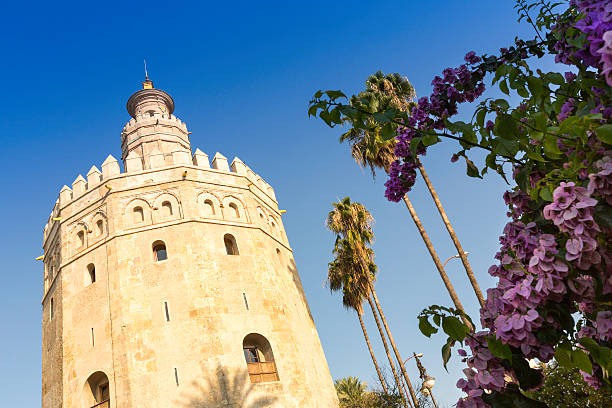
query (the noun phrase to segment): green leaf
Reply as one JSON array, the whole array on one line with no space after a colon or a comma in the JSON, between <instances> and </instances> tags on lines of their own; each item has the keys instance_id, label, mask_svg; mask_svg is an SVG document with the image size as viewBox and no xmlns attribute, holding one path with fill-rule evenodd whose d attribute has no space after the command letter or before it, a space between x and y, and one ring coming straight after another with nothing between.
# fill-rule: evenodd
<instances>
[{"instance_id":1,"label":"green leaf","mask_svg":"<svg viewBox=\"0 0 612 408\"><path fill-rule=\"evenodd\" d=\"M509 104L505 99L500 98L493 101L493 104L500 108L504 110L508 110L510 105Z\"/></svg>"},{"instance_id":2,"label":"green leaf","mask_svg":"<svg viewBox=\"0 0 612 408\"><path fill-rule=\"evenodd\" d=\"M502 138L495 138L491 143L493 149L495 153L501 156L513 157L517 154L519 147L518 142L514 140L510 140Z\"/></svg>"},{"instance_id":3,"label":"green leaf","mask_svg":"<svg viewBox=\"0 0 612 408\"><path fill-rule=\"evenodd\" d=\"M432 133L428 133L423 136L422 141L423 145L426 146L430 146L435 144L439 142L440 140L438 136L436 134Z\"/></svg>"},{"instance_id":4,"label":"green leaf","mask_svg":"<svg viewBox=\"0 0 612 408\"><path fill-rule=\"evenodd\" d=\"M478 178L482 178L481 174L480 173L474 163L466 157L464 155L464 158L466 162L466 174L471 177Z\"/></svg>"},{"instance_id":5,"label":"green leaf","mask_svg":"<svg viewBox=\"0 0 612 408\"><path fill-rule=\"evenodd\" d=\"M454 316L445 316L442 320L442 327L444 331L451 339L462 342L470 331L468 327L458 318Z\"/></svg>"},{"instance_id":6,"label":"green leaf","mask_svg":"<svg viewBox=\"0 0 612 408\"><path fill-rule=\"evenodd\" d=\"M534 120L534 126L538 131L543 132L547 129L546 128L548 117L545 112L540 111L533 114L532 117Z\"/></svg>"},{"instance_id":7,"label":"green leaf","mask_svg":"<svg viewBox=\"0 0 612 408\"><path fill-rule=\"evenodd\" d=\"M588 374L592 374L592 364L588 356L585 352L580 349L576 349L571 352L571 358L573 365Z\"/></svg>"},{"instance_id":8,"label":"green leaf","mask_svg":"<svg viewBox=\"0 0 612 408\"><path fill-rule=\"evenodd\" d=\"M431 335L437 333L438 329L432 326L427 317L428 316L420 316L418 317L419 323L419 329L423 335L424 334L427 337L431 337Z\"/></svg>"},{"instance_id":9,"label":"green leaf","mask_svg":"<svg viewBox=\"0 0 612 408\"><path fill-rule=\"evenodd\" d=\"M346 95L341 91L340 90L336 91L332 90L325 91L325 93L326 94L327 94L329 98L333 100L338 98L342 97L346 98ZM316 94L315 95L316 97Z\"/></svg>"},{"instance_id":10,"label":"green leaf","mask_svg":"<svg viewBox=\"0 0 612 408\"><path fill-rule=\"evenodd\" d=\"M534 150L528 150L527 152L527 156L531 159L536 161L545 162L546 162L546 159L539 153Z\"/></svg>"},{"instance_id":11,"label":"green leaf","mask_svg":"<svg viewBox=\"0 0 612 408\"><path fill-rule=\"evenodd\" d=\"M443 360L443 365L446 371L448 372L447 365L448 361L450 360L452 348L455 342L455 341L450 338L449 338L444 346L442 347L441 352Z\"/></svg>"},{"instance_id":12,"label":"green leaf","mask_svg":"<svg viewBox=\"0 0 612 408\"><path fill-rule=\"evenodd\" d=\"M554 84L559 85L563 85L565 82L564 77L559 73L553 72L547 73L547 77L548 81Z\"/></svg>"},{"instance_id":13,"label":"green leaf","mask_svg":"<svg viewBox=\"0 0 612 408\"><path fill-rule=\"evenodd\" d=\"M550 187L547 185L543 185L541 189L540 190L540 195L539 193L540 198L541 198L546 201L551 202L553 201L553 196Z\"/></svg>"},{"instance_id":14,"label":"green leaf","mask_svg":"<svg viewBox=\"0 0 612 408\"><path fill-rule=\"evenodd\" d=\"M309 117L312 116L316 117L317 115L318 108L315 104L308 109L308 115Z\"/></svg>"},{"instance_id":15,"label":"green leaf","mask_svg":"<svg viewBox=\"0 0 612 408\"><path fill-rule=\"evenodd\" d=\"M599 139L603 142L609 145L612 145L612 124L605 124L595 129L596 134Z\"/></svg>"},{"instance_id":16,"label":"green leaf","mask_svg":"<svg viewBox=\"0 0 612 408\"><path fill-rule=\"evenodd\" d=\"M540 78L533 76L528 76L527 79L528 88L535 97L538 98L543 94L544 90L544 86L542 81Z\"/></svg>"},{"instance_id":17,"label":"green leaf","mask_svg":"<svg viewBox=\"0 0 612 408\"><path fill-rule=\"evenodd\" d=\"M509 95L509 92L508 85L505 79L504 79L500 81L499 86L500 90L507 95Z\"/></svg>"},{"instance_id":18,"label":"green leaf","mask_svg":"<svg viewBox=\"0 0 612 408\"><path fill-rule=\"evenodd\" d=\"M516 139L517 133L517 128L515 120L509 115L505 114L501 114L497 116L495 123L494 133L506 139Z\"/></svg>"},{"instance_id":19,"label":"green leaf","mask_svg":"<svg viewBox=\"0 0 612 408\"><path fill-rule=\"evenodd\" d=\"M555 360L562 366L568 368L572 368L573 364L571 358L571 349L568 349L567 343L563 343L556 348L554 356Z\"/></svg>"},{"instance_id":20,"label":"green leaf","mask_svg":"<svg viewBox=\"0 0 612 408\"><path fill-rule=\"evenodd\" d=\"M523 87L522 86L517 88L517 92L520 96L524 98L528 98L530 95L528 91Z\"/></svg>"},{"instance_id":21,"label":"green leaf","mask_svg":"<svg viewBox=\"0 0 612 408\"><path fill-rule=\"evenodd\" d=\"M484 107L478 111L476 115L476 124L481 127L485 126L484 125L484 122L486 115L487 112L485 108Z\"/></svg>"},{"instance_id":22,"label":"green leaf","mask_svg":"<svg viewBox=\"0 0 612 408\"><path fill-rule=\"evenodd\" d=\"M322 90L318 90L314 95L315 100L316 99L318 99L323 95L323 91Z\"/></svg>"},{"instance_id":23,"label":"green leaf","mask_svg":"<svg viewBox=\"0 0 612 408\"><path fill-rule=\"evenodd\" d=\"M383 140L385 141L393 139L396 135L395 128L392 123L386 123L382 128L381 135Z\"/></svg>"},{"instance_id":24,"label":"green leaf","mask_svg":"<svg viewBox=\"0 0 612 408\"><path fill-rule=\"evenodd\" d=\"M548 134L544 136L543 149L544 147L544 153L548 156L552 158L556 158L562 154L562 153L557 144L557 137L553 135Z\"/></svg>"},{"instance_id":25,"label":"green leaf","mask_svg":"<svg viewBox=\"0 0 612 408\"><path fill-rule=\"evenodd\" d=\"M494 337L496 336L488 336L487 339L487 347L491 353L495 356L499 358L505 359L512 362L512 352L509 346L503 343L499 340Z\"/></svg>"}]
</instances>

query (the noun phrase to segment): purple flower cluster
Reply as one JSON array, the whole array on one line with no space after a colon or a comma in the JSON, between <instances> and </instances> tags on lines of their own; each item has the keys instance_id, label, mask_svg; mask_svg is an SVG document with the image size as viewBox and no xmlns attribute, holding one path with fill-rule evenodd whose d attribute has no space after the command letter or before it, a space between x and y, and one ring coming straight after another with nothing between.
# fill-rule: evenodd
<instances>
[{"instance_id":1,"label":"purple flower cluster","mask_svg":"<svg viewBox=\"0 0 612 408\"><path fill-rule=\"evenodd\" d=\"M543 214L545 219L552 220L560 231L568 233L570 237L567 241L565 259L574 263L579 269L587 270L601 262L601 257L598 251L597 233L602 231L593 218L594 208L597 203L595 199L591 198L586 188L578 186L573 182L561 182L559 187L554 190L552 203L544 207Z\"/></svg>"},{"instance_id":2,"label":"purple flower cluster","mask_svg":"<svg viewBox=\"0 0 612 408\"><path fill-rule=\"evenodd\" d=\"M459 354L464 357L468 367L463 370L466 377L458 380L457 387L463 390L468 395L457 403L457 408L483 408L489 406L482 400L483 390L500 391L504 389L508 376L504 368L500 359L493 356L486 346L486 338L488 334L485 330L473 334L472 337L466 339L466 345L470 347L472 353L472 357L467 357L467 353L463 350L459 350Z\"/></svg>"},{"instance_id":3,"label":"purple flower cluster","mask_svg":"<svg viewBox=\"0 0 612 408\"><path fill-rule=\"evenodd\" d=\"M470 70L467 65L463 64L457 68L446 68L443 72L443 77L436 76L432 82L433 91L429 98L425 97L420 98L416 106L412 108L410 117L405 127L399 129L396 137L395 154L398 159L391 167L388 180L385 184L386 188L385 196L391 201L400 201L404 194L410 191L416 179L416 174L415 170L418 166L418 157L413 157L410 147L410 143L414 137L420 136L422 132L430 132L444 128L445 124L444 120L456 114L458 110L458 103L472 102L484 92L483 73L480 69ZM466 62L470 65L479 63L481 59L472 51L465 55ZM426 154L426 149L422 147L416 152L416 156Z\"/></svg>"},{"instance_id":4,"label":"purple flower cluster","mask_svg":"<svg viewBox=\"0 0 612 408\"><path fill-rule=\"evenodd\" d=\"M594 168L599 171L589 175L589 182L587 187L587 191L589 195L600 197L602 201L606 202L608 205L612 205L612 155L607 155L594 163Z\"/></svg>"},{"instance_id":5,"label":"purple flower cluster","mask_svg":"<svg viewBox=\"0 0 612 408\"><path fill-rule=\"evenodd\" d=\"M599 0L574 0L569 3L585 16L579 20L572 26L587 35L587 40L584 46L579 49L569 44L565 38L561 41L557 42L554 47L557 52L556 58L556 62L561 62L567 64L572 64L579 62L588 67L593 67L598 68L605 77L609 85L612 86L612 1L608 0L603 1ZM554 29L564 32L570 27L559 24Z\"/></svg>"},{"instance_id":6,"label":"purple flower cluster","mask_svg":"<svg viewBox=\"0 0 612 408\"><path fill-rule=\"evenodd\" d=\"M530 211L529 204L532 200L528 194L520 190L515 191L508 191L504 193L503 197L506 204L510 207L510 211L506 214L514 220L518 220L522 215L524 213Z\"/></svg>"},{"instance_id":7,"label":"purple flower cluster","mask_svg":"<svg viewBox=\"0 0 612 408\"><path fill-rule=\"evenodd\" d=\"M575 100L574 98L570 98L562 105L561 110L557 117L558 121L561 122L569 117L574 109L575 105Z\"/></svg>"}]
</instances>

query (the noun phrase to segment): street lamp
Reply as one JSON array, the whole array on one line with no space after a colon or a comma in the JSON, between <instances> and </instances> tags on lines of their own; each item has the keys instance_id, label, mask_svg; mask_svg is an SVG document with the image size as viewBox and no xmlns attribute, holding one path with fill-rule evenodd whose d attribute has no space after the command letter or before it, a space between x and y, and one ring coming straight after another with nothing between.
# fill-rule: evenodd
<instances>
[{"instance_id":1,"label":"street lamp","mask_svg":"<svg viewBox=\"0 0 612 408\"><path fill-rule=\"evenodd\" d=\"M446 260L443 265L442 268L444 271L445 266L450 260L455 258L459 258L460 256L459 254L455 254ZM466 256L470 253L466 251L464 253Z\"/></svg>"},{"instance_id":2,"label":"street lamp","mask_svg":"<svg viewBox=\"0 0 612 408\"><path fill-rule=\"evenodd\" d=\"M413 356L409 357L406 361L414 357L418 368L420 373L420 377L423 381L422 386L420 391L423 395L431 397L433 403L436 408L438 408L437 402L434 398L432 393L432 389L435 384L435 378L427 375L425 368L422 364L419 358L423 357L423 353L418 353L420 354L413 353ZM458 255L455 256L458 257Z\"/></svg>"}]
</instances>

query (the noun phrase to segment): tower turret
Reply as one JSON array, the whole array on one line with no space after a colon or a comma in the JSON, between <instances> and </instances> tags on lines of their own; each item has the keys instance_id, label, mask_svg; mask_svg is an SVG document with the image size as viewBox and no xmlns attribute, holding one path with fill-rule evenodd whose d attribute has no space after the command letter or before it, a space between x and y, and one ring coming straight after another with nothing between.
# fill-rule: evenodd
<instances>
[{"instance_id":1,"label":"tower turret","mask_svg":"<svg viewBox=\"0 0 612 408\"><path fill-rule=\"evenodd\" d=\"M173 115L174 109L174 101L170 95L164 91L153 87L153 83L148 77L142 82L143 88L131 95L126 104L127 110L132 118L124 127L121 135L122 157L125 165L128 159L138 158L143 164L143 169L147 169L167 165L176 164L173 158L178 153L188 153L191 158L191 148L189 138L189 133L185 124ZM155 156L152 161L151 156Z\"/></svg>"}]
</instances>

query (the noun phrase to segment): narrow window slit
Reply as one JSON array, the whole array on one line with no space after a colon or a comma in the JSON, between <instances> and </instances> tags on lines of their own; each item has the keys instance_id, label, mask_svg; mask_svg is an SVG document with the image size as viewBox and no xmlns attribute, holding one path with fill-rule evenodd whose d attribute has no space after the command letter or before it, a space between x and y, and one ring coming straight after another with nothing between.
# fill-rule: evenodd
<instances>
[{"instance_id":1,"label":"narrow window slit","mask_svg":"<svg viewBox=\"0 0 612 408\"><path fill-rule=\"evenodd\" d=\"M174 374L175 378L176 386L179 386L178 372L176 367L175 369L174 367Z\"/></svg>"},{"instance_id":2,"label":"narrow window slit","mask_svg":"<svg viewBox=\"0 0 612 408\"><path fill-rule=\"evenodd\" d=\"M168 302L166 301L164 301L164 305L166 321L170 321L169 310L168 306Z\"/></svg>"},{"instance_id":3,"label":"narrow window slit","mask_svg":"<svg viewBox=\"0 0 612 408\"><path fill-rule=\"evenodd\" d=\"M95 347L94 329L92 327L91 329L91 335L92 347Z\"/></svg>"},{"instance_id":4,"label":"narrow window slit","mask_svg":"<svg viewBox=\"0 0 612 408\"><path fill-rule=\"evenodd\" d=\"M249 307L247 298L245 293L244 292L242 293L243 297L245 306L247 311L249 310Z\"/></svg>"}]
</instances>

